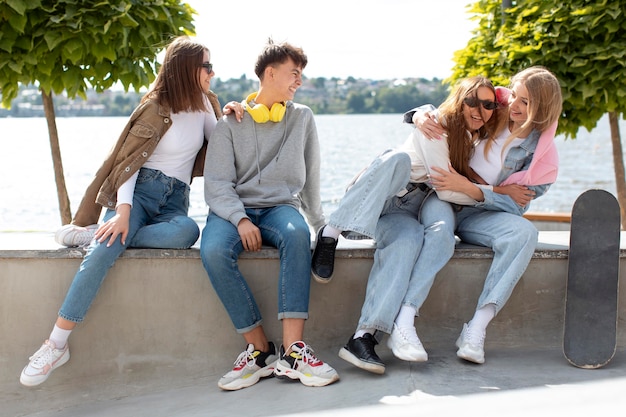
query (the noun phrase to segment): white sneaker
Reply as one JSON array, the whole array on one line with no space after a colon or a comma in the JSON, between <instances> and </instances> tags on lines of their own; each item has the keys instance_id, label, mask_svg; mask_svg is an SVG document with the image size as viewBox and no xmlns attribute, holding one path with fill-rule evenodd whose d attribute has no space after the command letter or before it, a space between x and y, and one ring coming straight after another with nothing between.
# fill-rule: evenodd
<instances>
[{"instance_id":1,"label":"white sneaker","mask_svg":"<svg viewBox=\"0 0 626 417\"><path fill-rule=\"evenodd\" d=\"M392 332L387 341L388 346L396 357L402 360L417 362L424 362L428 360L428 355L417 335L415 327L399 327L394 323Z\"/></svg>"},{"instance_id":2,"label":"white sneaker","mask_svg":"<svg viewBox=\"0 0 626 417\"><path fill-rule=\"evenodd\" d=\"M325 386L339 380L339 374L328 364L323 362L315 356L311 347L302 341L296 341L288 348L292 351L287 355L283 346L280 347L279 359L276 364L275 374L278 378L287 379L298 380L306 386L317 387Z\"/></svg>"},{"instance_id":3,"label":"white sneaker","mask_svg":"<svg viewBox=\"0 0 626 417\"><path fill-rule=\"evenodd\" d=\"M275 346L273 342L269 342L268 352L262 352L256 349L253 344L248 344L247 349L240 354L234 363L233 369L226 374L219 380L218 385L222 390L237 390L251 386L255 384L262 378L273 376L275 367L275 363L278 358Z\"/></svg>"},{"instance_id":4,"label":"white sneaker","mask_svg":"<svg viewBox=\"0 0 626 417\"><path fill-rule=\"evenodd\" d=\"M23 385L31 387L36 386L46 381L53 370L64 364L69 360L70 356L69 347L67 343L63 349L57 349L53 342L46 340L39 350L32 355L29 359L29 364L23 370L20 377L20 381Z\"/></svg>"},{"instance_id":5,"label":"white sneaker","mask_svg":"<svg viewBox=\"0 0 626 417\"><path fill-rule=\"evenodd\" d=\"M468 361L479 364L483 364L485 360L484 349L485 332L478 334L469 331L469 325L464 324L462 331L456 342L456 346L458 347L457 356Z\"/></svg>"},{"instance_id":6,"label":"white sneaker","mask_svg":"<svg viewBox=\"0 0 626 417\"><path fill-rule=\"evenodd\" d=\"M58 229L55 235L55 241L62 246L71 247L80 247L88 245L94 237L96 231L99 225L95 224L84 227L71 224L67 224Z\"/></svg>"}]
</instances>

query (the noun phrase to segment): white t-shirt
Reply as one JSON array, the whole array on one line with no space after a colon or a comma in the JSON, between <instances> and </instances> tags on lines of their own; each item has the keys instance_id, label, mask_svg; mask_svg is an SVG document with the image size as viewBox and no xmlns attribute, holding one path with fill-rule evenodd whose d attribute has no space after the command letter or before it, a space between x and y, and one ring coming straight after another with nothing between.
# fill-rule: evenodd
<instances>
[{"instance_id":1,"label":"white t-shirt","mask_svg":"<svg viewBox=\"0 0 626 417\"><path fill-rule=\"evenodd\" d=\"M502 148L506 140L511 134L510 130L506 128L497 136L491 146L486 158L484 152L487 141L483 140L479 141L470 160L470 167L488 184L495 185L502 168L505 158L510 148L518 145L526 139L524 138L516 138L509 143L505 149Z\"/></svg>"},{"instance_id":2,"label":"white t-shirt","mask_svg":"<svg viewBox=\"0 0 626 417\"><path fill-rule=\"evenodd\" d=\"M172 124L160 141L155 149L146 162L143 167L159 170L169 177L175 178L187 184L191 183L191 176L196 156L202 146L205 137L209 137L217 123L217 119L210 103L206 100L208 111L204 112L190 112L172 113L170 116ZM124 204L132 204L135 186L138 172L131 176L119 189L117 193L117 205Z\"/></svg>"}]
</instances>

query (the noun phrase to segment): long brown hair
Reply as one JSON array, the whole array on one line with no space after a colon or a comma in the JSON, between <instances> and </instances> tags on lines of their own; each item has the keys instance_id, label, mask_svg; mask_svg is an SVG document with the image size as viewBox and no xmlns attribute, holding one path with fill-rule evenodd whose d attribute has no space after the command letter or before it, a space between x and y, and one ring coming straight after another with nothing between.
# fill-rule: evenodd
<instances>
[{"instance_id":1,"label":"long brown hair","mask_svg":"<svg viewBox=\"0 0 626 417\"><path fill-rule=\"evenodd\" d=\"M496 94L495 89L490 80L483 76L475 76L463 79L456 85L453 91L443 103L438 108L442 121L445 125L448 135L448 141L450 160L453 167L457 172L469 178L473 175L468 163L474 151L476 140L495 136L497 132L499 112L495 110L489 118L482 106L478 107L484 122L483 126L474 132L468 132L463 112L464 100L469 97L477 97L478 88L485 87L492 90L495 102Z\"/></svg>"},{"instance_id":2,"label":"long brown hair","mask_svg":"<svg viewBox=\"0 0 626 417\"><path fill-rule=\"evenodd\" d=\"M159 71L155 82L148 92L142 97L142 103L151 98L158 100L160 104L168 105L172 113L200 111L208 111L205 96L199 79L198 72L202 65L205 51L209 51L207 47L185 36L181 36L174 39L167 47L163 63Z\"/></svg>"}]
</instances>

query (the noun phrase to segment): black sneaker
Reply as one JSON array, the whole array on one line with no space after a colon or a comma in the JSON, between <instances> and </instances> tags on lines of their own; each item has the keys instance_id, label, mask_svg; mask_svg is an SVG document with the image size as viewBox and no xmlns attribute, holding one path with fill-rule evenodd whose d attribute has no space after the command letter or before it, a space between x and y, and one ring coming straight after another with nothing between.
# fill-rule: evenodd
<instances>
[{"instance_id":1,"label":"black sneaker","mask_svg":"<svg viewBox=\"0 0 626 417\"><path fill-rule=\"evenodd\" d=\"M355 339L352 335L347 344L339 351L338 355L339 357L356 366L367 371L378 374L383 374L385 371L385 365L375 352L374 346L378 343L372 334L367 333L363 336Z\"/></svg>"},{"instance_id":2,"label":"black sneaker","mask_svg":"<svg viewBox=\"0 0 626 417\"><path fill-rule=\"evenodd\" d=\"M339 241L331 237L323 237L322 234L324 227L323 227L318 231L316 243L312 258L312 264L311 268L314 279L318 282L324 284L328 283L332 278L334 266L335 250L338 242Z\"/></svg>"}]
</instances>

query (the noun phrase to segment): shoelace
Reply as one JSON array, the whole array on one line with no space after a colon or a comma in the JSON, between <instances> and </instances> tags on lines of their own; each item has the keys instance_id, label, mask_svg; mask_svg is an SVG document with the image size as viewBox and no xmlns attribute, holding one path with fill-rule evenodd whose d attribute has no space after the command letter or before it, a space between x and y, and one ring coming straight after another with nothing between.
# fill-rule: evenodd
<instances>
[{"instance_id":1,"label":"shoelace","mask_svg":"<svg viewBox=\"0 0 626 417\"><path fill-rule=\"evenodd\" d=\"M367 350L373 350L374 348L378 343L374 336L373 336L368 333L367 333L360 339L362 339L362 343L369 349Z\"/></svg>"},{"instance_id":2,"label":"shoelace","mask_svg":"<svg viewBox=\"0 0 626 417\"><path fill-rule=\"evenodd\" d=\"M254 355L254 351L251 345L244 351L239 355L234 363L234 369L239 369L245 366L252 367L256 364L256 358Z\"/></svg>"},{"instance_id":3,"label":"shoelace","mask_svg":"<svg viewBox=\"0 0 626 417\"><path fill-rule=\"evenodd\" d=\"M330 263L334 261L335 249L334 243L327 243L319 242L321 243L318 254L318 259L324 264ZM321 240L329 239L333 239L329 237L322 237Z\"/></svg>"},{"instance_id":4,"label":"shoelace","mask_svg":"<svg viewBox=\"0 0 626 417\"><path fill-rule=\"evenodd\" d=\"M313 353L314 351L310 346L303 342L294 342L291 346L292 351L299 355L305 364L310 364L314 366L323 362L317 358ZM299 346L301 343L302 347Z\"/></svg>"},{"instance_id":5,"label":"shoelace","mask_svg":"<svg viewBox=\"0 0 626 417\"><path fill-rule=\"evenodd\" d=\"M480 346L484 345L485 333L481 332L472 331L469 327L465 335L465 341L471 345L474 346Z\"/></svg>"},{"instance_id":6,"label":"shoelace","mask_svg":"<svg viewBox=\"0 0 626 417\"><path fill-rule=\"evenodd\" d=\"M421 346L422 344L414 330L406 327L401 327L395 326L398 330L404 341L408 342L408 343Z\"/></svg>"},{"instance_id":7,"label":"shoelace","mask_svg":"<svg viewBox=\"0 0 626 417\"><path fill-rule=\"evenodd\" d=\"M52 350L54 349L48 344L46 344L43 346L28 359L33 361L33 366L39 368L44 366L49 362L53 355Z\"/></svg>"},{"instance_id":8,"label":"shoelace","mask_svg":"<svg viewBox=\"0 0 626 417\"><path fill-rule=\"evenodd\" d=\"M95 231L87 229L86 230L80 231L75 233L73 237L73 242L79 242L81 246L85 246L89 245L89 244L93 238L95 233Z\"/></svg>"}]
</instances>

